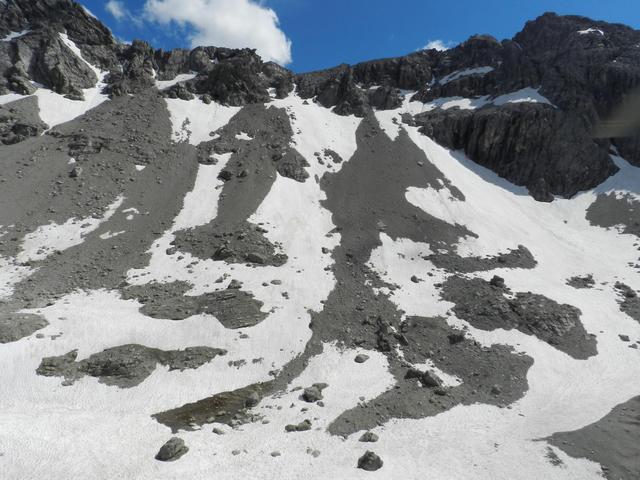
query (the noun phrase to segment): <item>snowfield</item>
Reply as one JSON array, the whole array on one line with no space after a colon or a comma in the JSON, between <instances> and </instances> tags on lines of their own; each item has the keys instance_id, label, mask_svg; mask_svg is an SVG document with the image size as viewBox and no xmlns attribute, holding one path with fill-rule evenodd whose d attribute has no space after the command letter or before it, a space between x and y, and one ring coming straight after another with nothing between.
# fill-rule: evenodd
<instances>
[{"instance_id":1,"label":"snowfield","mask_svg":"<svg viewBox=\"0 0 640 480\"><path fill-rule=\"evenodd\" d=\"M598 355L579 361L533 336L514 330L480 331L454 315L436 287L451 275L422 257L434 253L435 246L380 234L381 246L373 251L368 265L397 290L381 289L406 316L441 316L482 345L509 345L533 358L525 397L506 408L481 404L459 406L433 417L416 420L394 419L373 431L381 437L375 445L357 441L363 431L345 438L330 435L325 429L342 413L395 387L385 354L326 343L321 354L310 359L299 377L291 379L286 391L264 399L252 410L266 420L232 429L223 425L224 435L214 435L211 425L177 435L187 443L190 452L177 462L161 463L153 459L160 446L172 436L170 429L154 420L151 415L214 395L272 379L271 373L302 354L311 336L311 313L321 311L325 300L338 285L330 268L334 260L320 249L334 250L342 240L322 202L326 197L317 180L327 172L339 171L357 151L356 132L362 121L354 116L342 117L295 94L270 103L292 115L293 146L308 161L310 178L302 183L278 175L267 197L248 221L266 228L269 241L280 244L290 260L281 267L231 264L211 259L199 260L186 252L167 253L178 231L204 225L217 218L222 181L218 177L233 154L216 155L216 165L199 165L194 187L184 198L182 210L151 247L147 266L127 272L127 280L134 285L187 281L193 286L187 295L199 296L236 280L261 303L268 318L254 327L230 331L211 315L196 315L181 321L154 319L141 314L139 302L122 299L116 291L76 291L45 308L25 311L42 314L50 324L35 334L14 343L0 344L0 383L3 389L0 416L0 476L9 479L238 479L349 479L530 480L534 477L549 480L602 479L600 464L571 457L542 440L556 432L576 430L597 421L618 405L639 394L640 351L620 341L619 333L640 340L640 324L620 310L613 285L619 281L639 290L637 237L590 225L584 215L599 193L639 196L640 170L615 156L620 172L592 191L549 203L536 202L525 191L470 161L463 153L448 150L399 121L401 113L522 102L551 103L532 87L500 97L441 99L425 105L407 100L399 110L375 112L379 123L392 141L404 130L432 163L465 195L460 201L448 190L408 188L405 201L450 224L465 226L479 237L464 237L455 247L461 257L496 255L525 244L539 264L531 270L502 268L468 275L488 279L499 274L514 292L531 292L580 308L585 329L597 338ZM88 376L66 387L60 378L34 374L43 357L58 356L78 348L78 361L104 349L127 344L138 344L170 351L198 345L224 349L228 352L195 370L171 371L160 364L137 388L123 389L105 385ZM20 263L41 260L55 251L77 245L119 210L125 198L118 198L101 218L71 219L63 225L45 225L24 237L17 258L0 258L0 299L11 295L13 286L32 271ZM195 100L166 99L175 141L197 146L230 121L241 109ZM85 102L73 102L42 88L37 93L42 118L50 127L72 119L106 100L98 86L85 92ZM299 389L318 382L327 382L323 406L299 402ZM384 461L384 468L372 473L354 468L364 451L373 449ZM565 284L569 277L587 274L595 276L596 288L580 291ZM301 407L314 426L307 432L285 433L285 425L300 422ZM440 80L441 85L466 75L486 74L493 69L486 67L454 73ZM334 150L345 162L317 162L315 152ZM462 380L436 369L447 385L457 386ZM548 459L550 448L564 464L556 467ZM354 356L367 353L367 363L355 363ZM63 41L81 58L78 49L62 34ZM228 362L247 358L246 366L236 367ZM104 240L125 232L109 231L101 236ZM168 88L172 82L157 82L159 88ZM237 139L252 141L244 132ZM425 281L412 283L413 274Z\"/></svg>"}]
</instances>

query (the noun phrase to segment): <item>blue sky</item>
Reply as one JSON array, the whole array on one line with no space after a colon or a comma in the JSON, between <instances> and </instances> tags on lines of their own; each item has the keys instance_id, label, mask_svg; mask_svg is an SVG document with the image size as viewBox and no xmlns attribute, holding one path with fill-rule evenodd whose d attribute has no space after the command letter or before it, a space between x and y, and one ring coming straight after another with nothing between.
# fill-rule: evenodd
<instances>
[{"instance_id":1,"label":"blue sky","mask_svg":"<svg viewBox=\"0 0 640 480\"><path fill-rule=\"evenodd\" d=\"M84 5L110 27L117 37L127 40L141 38L160 48L190 47L196 43L212 41L218 46L238 46L243 43L258 49L261 54L300 72L371 59L405 54L436 40L449 44L459 43L475 33L489 33L500 39L512 37L527 21L547 11L588 16L597 19L627 24L640 29L640 5L631 0L397 0L266 0L258 2L253 0L81 0Z\"/></svg>"}]
</instances>

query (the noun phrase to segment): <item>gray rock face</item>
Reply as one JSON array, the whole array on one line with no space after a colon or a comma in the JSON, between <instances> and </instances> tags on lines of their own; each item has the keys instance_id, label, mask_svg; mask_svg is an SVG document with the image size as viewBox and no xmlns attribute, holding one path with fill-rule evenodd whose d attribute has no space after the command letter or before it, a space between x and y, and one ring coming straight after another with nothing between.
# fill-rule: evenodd
<instances>
[{"instance_id":1,"label":"gray rock face","mask_svg":"<svg viewBox=\"0 0 640 480\"><path fill-rule=\"evenodd\" d=\"M296 151L294 150L289 150L277 163L277 172L284 177L290 178L299 182L304 182L309 176L308 172L304 168L309 166L309 165L305 158Z\"/></svg>"},{"instance_id":2,"label":"gray rock face","mask_svg":"<svg viewBox=\"0 0 640 480\"><path fill-rule=\"evenodd\" d=\"M415 124L421 126L420 131L451 149L463 150L471 159L517 185L526 186L534 198L541 201L551 201L554 195L570 197L580 191L595 187L618 170L608 156L607 148L594 142L587 127L581 119L546 105L519 103L499 107L489 106L476 110L465 110L451 109L444 111L436 110L418 115L414 118Z\"/></svg>"},{"instance_id":3,"label":"gray rock face","mask_svg":"<svg viewBox=\"0 0 640 480\"><path fill-rule=\"evenodd\" d=\"M307 419L308 420L304 420L298 424L290 424L285 426L285 431L288 432L302 432L311 430L312 426L312 425L311 421Z\"/></svg>"},{"instance_id":4,"label":"gray rock face","mask_svg":"<svg viewBox=\"0 0 640 480\"><path fill-rule=\"evenodd\" d=\"M624 233L635 235L640 238L640 202L632 195L618 195L615 193L600 194L587 210L586 218L592 225L596 225L605 228L617 228L621 226Z\"/></svg>"},{"instance_id":5,"label":"gray rock face","mask_svg":"<svg viewBox=\"0 0 640 480\"><path fill-rule=\"evenodd\" d=\"M165 462L177 460L183 456L187 453L189 449L181 438L173 437L162 446L154 459Z\"/></svg>"},{"instance_id":6,"label":"gray rock face","mask_svg":"<svg viewBox=\"0 0 640 480\"><path fill-rule=\"evenodd\" d=\"M575 358L584 359L597 354L595 337L587 335L580 321L581 311L569 305L561 305L543 296L531 293L519 292L512 298L505 297L504 293L512 293L505 286L497 287L481 279L469 280L455 276L445 282L441 297L456 304L453 310L459 318L465 319L477 328L491 330L496 328L515 329L534 335Z\"/></svg>"},{"instance_id":7,"label":"gray rock face","mask_svg":"<svg viewBox=\"0 0 640 480\"><path fill-rule=\"evenodd\" d=\"M19 313L4 313L0 311L0 344L11 343L30 335L46 327L48 323L46 319L38 315Z\"/></svg>"},{"instance_id":8,"label":"gray rock face","mask_svg":"<svg viewBox=\"0 0 640 480\"><path fill-rule=\"evenodd\" d=\"M621 298L619 299L620 309L628 315L640 323L640 298L635 290L634 290L627 285L619 282L617 282L615 286L619 293Z\"/></svg>"},{"instance_id":9,"label":"gray rock face","mask_svg":"<svg viewBox=\"0 0 640 480\"><path fill-rule=\"evenodd\" d=\"M50 357L43 359L36 372L40 375L49 377L56 376L66 377L67 383L71 383L85 376L97 377L100 382L122 388L130 388L138 385L153 373L158 364L166 366L171 370L177 370L196 369L209 362L217 356L226 354L225 350L203 347L192 347L184 350L164 351L137 345L126 345L108 349L93 355L82 361L76 362L77 354L75 350L59 357Z\"/></svg>"},{"instance_id":10,"label":"gray rock face","mask_svg":"<svg viewBox=\"0 0 640 480\"><path fill-rule=\"evenodd\" d=\"M196 427L213 422L233 426L255 420L254 416L250 413L250 409L257 404L256 400L272 392L273 384L270 382L248 386L234 391L220 393L194 403L187 404L181 407L152 415L158 422L170 428L175 433L181 430L191 431Z\"/></svg>"},{"instance_id":11,"label":"gray rock face","mask_svg":"<svg viewBox=\"0 0 640 480\"><path fill-rule=\"evenodd\" d=\"M591 274L582 277L576 276L571 278L567 280L567 284L574 288L578 289L582 289L593 288L595 284L595 280Z\"/></svg>"},{"instance_id":12,"label":"gray rock face","mask_svg":"<svg viewBox=\"0 0 640 480\"><path fill-rule=\"evenodd\" d=\"M113 95L119 95L132 94L153 87L155 83L153 76L153 71L158 68L154 58L155 53L150 45L142 41L134 40L132 44L122 52L123 67L121 71L116 70L110 73L108 80L109 85L108 88L109 93Z\"/></svg>"},{"instance_id":13,"label":"gray rock face","mask_svg":"<svg viewBox=\"0 0 640 480\"><path fill-rule=\"evenodd\" d=\"M141 313L154 318L176 320L183 320L194 315L207 314L215 316L226 328L235 329L243 328L257 325L265 319L267 314L261 311L262 303L254 299L252 295L240 290L241 286L204 294L198 297L185 295L189 287L181 281L169 284L150 284L138 287L132 287L124 291L124 298L137 300L142 303Z\"/></svg>"},{"instance_id":14,"label":"gray rock face","mask_svg":"<svg viewBox=\"0 0 640 480\"><path fill-rule=\"evenodd\" d=\"M59 93L76 98L82 98L82 89L93 87L97 81L95 73L63 43L58 33L66 32L69 38L78 45L84 56L94 64L107 68L115 65L117 61L117 45L108 29L97 20L86 13L79 4L70 0L13 0L0 5L0 33L7 35L10 31L16 32L30 29L30 33L0 46L0 76L4 77L4 84L9 88L20 93L31 93L27 80L34 80Z\"/></svg>"},{"instance_id":15,"label":"gray rock face","mask_svg":"<svg viewBox=\"0 0 640 480\"><path fill-rule=\"evenodd\" d=\"M504 253L499 254L495 256L473 257L463 257L452 251L446 251L446 253L436 253L423 257L427 260L432 262L438 267L451 272L464 273L492 270L498 268L515 268L532 269L536 267L537 262L531 253L526 247L519 245L516 249L512 249Z\"/></svg>"},{"instance_id":16,"label":"gray rock face","mask_svg":"<svg viewBox=\"0 0 640 480\"><path fill-rule=\"evenodd\" d=\"M378 441L379 439L378 435L372 432L365 432L359 439L360 442L369 443L374 443Z\"/></svg>"},{"instance_id":17,"label":"gray rock face","mask_svg":"<svg viewBox=\"0 0 640 480\"><path fill-rule=\"evenodd\" d=\"M432 79L431 65L437 56L436 51L426 52L422 51L403 57L366 62L352 66L342 65L332 69L299 75L295 78L301 98L310 98L317 97L319 103L328 108L335 107L334 111L341 115L352 115L363 116L370 107L381 109L397 108L401 99L399 89L410 90L417 90ZM381 87L371 91L366 90L373 86Z\"/></svg>"}]
</instances>

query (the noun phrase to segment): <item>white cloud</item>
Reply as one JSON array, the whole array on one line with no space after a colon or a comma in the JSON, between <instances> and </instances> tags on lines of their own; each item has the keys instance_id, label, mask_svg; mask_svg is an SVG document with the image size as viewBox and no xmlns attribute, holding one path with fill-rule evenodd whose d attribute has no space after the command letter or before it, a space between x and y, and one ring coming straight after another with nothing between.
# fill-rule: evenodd
<instances>
[{"instance_id":1,"label":"white cloud","mask_svg":"<svg viewBox=\"0 0 640 480\"><path fill-rule=\"evenodd\" d=\"M435 39L437 40L432 40L427 43L422 49L425 50L434 49L440 51L444 51L449 49L453 46L453 42L440 40L441 39Z\"/></svg>"},{"instance_id":2,"label":"white cloud","mask_svg":"<svg viewBox=\"0 0 640 480\"><path fill-rule=\"evenodd\" d=\"M122 2L117 0L109 0L105 6L105 10L118 20L122 20L123 18L127 17L127 13L126 8Z\"/></svg>"},{"instance_id":3,"label":"white cloud","mask_svg":"<svg viewBox=\"0 0 640 480\"><path fill-rule=\"evenodd\" d=\"M278 17L274 11L251 0L146 0L145 11L150 20L166 24L175 22L179 25L193 28L194 32L189 39L193 47L204 45L235 48L249 47L257 49L257 53L265 60L271 60L283 65L291 63L291 42L280 28Z\"/></svg>"},{"instance_id":4,"label":"white cloud","mask_svg":"<svg viewBox=\"0 0 640 480\"><path fill-rule=\"evenodd\" d=\"M105 10L113 16L116 20L121 21L127 21L132 23L137 26L141 26L142 20L138 17L133 14L125 5L123 1L117 0L109 0L105 6Z\"/></svg>"}]
</instances>

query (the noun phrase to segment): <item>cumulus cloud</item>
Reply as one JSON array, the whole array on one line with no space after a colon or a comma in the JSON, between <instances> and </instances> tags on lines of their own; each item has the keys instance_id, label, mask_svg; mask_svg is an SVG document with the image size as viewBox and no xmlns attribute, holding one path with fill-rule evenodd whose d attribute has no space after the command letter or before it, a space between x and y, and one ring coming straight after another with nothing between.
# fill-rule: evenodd
<instances>
[{"instance_id":1,"label":"cumulus cloud","mask_svg":"<svg viewBox=\"0 0 640 480\"><path fill-rule=\"evenodd\" d=\"M116 20L121 21L128 21L136 25L140 25L142 22L140 18L133 15L129 9L125 5L123 1L117 0L109 0L105 5L105 10L113 16Z\"/></svg>"},{"instance_id":2,"label":"cumulus cloud","mask_svg":"<svg viewBox=\"0 0 640 480\"><path fill-rule=\"evenodd\" d=\"M165 24L174 22L180 26L193 29L190 39L192 47L205 45L235 48L253 47L264 60L270 60L285 65L291 62L291 42L280 28L278 17L273 10L250 0L146 0L145 13L149 20Z\"/></svg>"},{"instance_id":3,"label":"cumulus cloud","mask_svg":"<svg viewBox=\"0 0 640 480\"><path fill-rule=\"evenodd\" d=\"M440 51L444 51L449 49L453 46L453 42L445 41L438 39L434 40L430 40L422 49L425 50L434 49Z\"/></svg>"},{"instance_id":4,"label":"cumulus cloud","mask_svg":"<svg viewBox=\"0 0 640 480\"><path fill-rule=\"evenodd\" d=\"M106 11L112 15L112 16L118 20L122 20L127 16L126 12L126 8L122 2L117 0L109 0L105 6Z\"/></svg>"}]
</instances>

